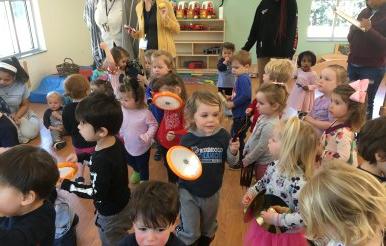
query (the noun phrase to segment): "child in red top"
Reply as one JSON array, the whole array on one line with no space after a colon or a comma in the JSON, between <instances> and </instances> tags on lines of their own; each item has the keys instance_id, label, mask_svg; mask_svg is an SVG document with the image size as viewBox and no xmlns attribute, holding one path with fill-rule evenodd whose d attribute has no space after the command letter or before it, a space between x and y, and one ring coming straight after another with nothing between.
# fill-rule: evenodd
<instances>
[{"instance_id":1,"label":"child in red top","mask_svg":"<svg viewBox=\"0 0 386 246\"><path fill-rule=\"evenodd\" d=\"M167 169L168 175L168 181L172 183L177 183L178 178L171 170L168 165L166 159L166 154L169 149L174 146L179 145L181 137L187 133L184 127L184 117L183 113L184 109L184 103L187 97L186 90L184 83L180 77L173 73L170 73L166 75L156 79L153 84L152 89L154 93L168 91L174 93L180 97L183 101L183 105L179 109L175 110L165 110L156 135L156 139L160 145L161 154L164 160L164 164Z\"/></svg>"}]
</instances>

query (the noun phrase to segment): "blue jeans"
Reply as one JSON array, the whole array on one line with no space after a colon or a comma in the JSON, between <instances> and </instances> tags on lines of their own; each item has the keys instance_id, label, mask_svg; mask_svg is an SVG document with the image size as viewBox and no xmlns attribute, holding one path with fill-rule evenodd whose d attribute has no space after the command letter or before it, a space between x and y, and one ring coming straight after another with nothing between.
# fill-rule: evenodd
<instances>
[{"instance_id":1,"label":"blue jeans","mask_svg":"<svg viewBox=\"0 0 386 246\"><path fill-rule=\"evenodd\" d=\"M140 180L142 181L149 180L149 166L150 148L149 150L144 153L144 154L137 156L133 156L128 153L127 154L127 160L130 166L133 167L134 170L140 174Z\"/></svg>"},{"instance_id":2,"label":"blue jeans","mask_svg":"<svg viewBox=\"0 0 386 246\"><path fill-rule=\"evenodd\" d=\"M368 97L367 116L368 119L371 119L373 114L374 101L376 93L383 78L384 77L385 69L384 67L378 68L353 66L353 65L349 63L348 66L348 74L350 81L355 81L361 79L369 79L370 83L367 92Z\"/></svg>"}]
</instances>

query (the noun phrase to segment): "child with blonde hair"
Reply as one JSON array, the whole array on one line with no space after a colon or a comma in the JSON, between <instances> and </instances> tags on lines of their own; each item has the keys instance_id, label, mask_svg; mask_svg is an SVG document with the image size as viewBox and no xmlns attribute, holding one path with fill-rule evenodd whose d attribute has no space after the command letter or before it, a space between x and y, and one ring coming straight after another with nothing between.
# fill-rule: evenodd
<instances>
[{"instance_id":1,"label":"child with blonde hair","mask_svg":"<svg viewBox=\"0 0 386 246\"><path fill-rule=\"evenodd\" d=\"M337 160L333 160L322 167L320 171L310 180L307 183L300 192L299 201L300 212L306 226L306 234L308 239L312 240L318 245L337 246L341 245L352 246L377 246L382 245L383 239L383 233L386 226L386 187L377 181L371 174L364 172L341 161Z\"/></svg>"},{"instance_id":2,"label":"child with blonde hair","mask_svg":"<svg viewBox=\"0 0 386 246\"><path fill-rule=\"evenodd\" d=\"M311 111L308 115L304 116L303 119L311 124L315 129L320 136L325 129L329 127L333 121L333 117L328 109L331 102L331 95L336 86L340 84L346 83L348 79L347 76L347 71L342 66L338 65L331 65L321 70L320 78L317 83L319 91L324 94L316 99L315 99L313 107Z\"/></svg>"},{"instance_id":3,"label":"child with blonde hair","mask_svg":"<svg viewBox=\"0 0 386 246\"><path fill-rule=\"evenodd\" d=\"M198 179L191 181L180 179L179 184L179 190L181 206L181 223L177 230L177 237L181 239L186 245L209 245L214 238L217 227L217 221L216 219L219 206L220 195L226 160L231 165L235 165L239 160L238 156L239 142L237 141L233 142L230 136L225 129L221 126L222 110L221 100L218 96L206 91L196 91L187 101L185 109L185 117L189 131L181 140L181 145L191 149L199 158L202 164L202 174Z\"/></svg>"},{"instance_id":4,"label":"child with blonde hair","mask_svg":"<svg viewBox=\"0 0 386 246\"><path fill-rule=\"evenodd\" d=\"M137 79L141 82L142 86L146 87L150 85L149 84L151 76L151 68L152 70L151 62L151 58L152 54L157 50L149 49L151 50L146 50L144 53L144 75L138 74Z\"/></svg>"},{"instance_id":5,"label":"child with blonde hair","mask_svg":"<svg viewBox=\"0 0 386 246\"><path fill-rule=\"evenodd\" d=\"M50 131L52 141L52 145L55 150L60 150L66 146L66 141L62 138L65 132L64 130L62 117L63 107L63 99L62 95L54 91L50 91L46 97L49 108L45 112L43 118L43 123L46 128Z\"/></svg>"},{"instance_id":6,"label":"child with blonde hair","mask_svg":"<svg viewBox=\"0 0 386 246\"><path fill-rule=\"evenodd\" d=\"M308 245L302 232L303 228L303 220L299 213L298 202L299 192L312 175L318 143L318 138L310 125L300 120L296 117L292 117L284 124L279 124L272 137L269 142L268 148L273 156L277 161L271 163L268 167L264 176L254 185L248 189L242 200L243 206L249 206L259 193L265 190L264 196L280 198L288 206L289 211L282 213L278 213L274 210L263 211L262 216L264 223L285 228L285 233L277 234L273 234L263 229L254 219L244 239L244 245L277 245L280 241L280 245Z\"/></svg>"},{"instance_id":7,"label":"child with blonde hair","mask_svg":"<svg viewBox=\"0 0 386 246\"><path fill-rule=\"evenodd\" d=\"M72 102L64 106L62 115L63 125L67 133L71 136L72 142L76 156L72 155L68 157L67 161L77 161L79 166L78 170L77 179L75 179L79 182L84 182L83 173L85 167L83 163L89 161L91 154L95 149L96 142L89 142L84 139L80 133L78 127L79 122L76 120L75 113L76 108L80 101L87 97L90 92L90 85L87 79L83 76L79 74L74 74L69 76L68 76L64 82L65 95L70 97L72 100Z\"/></svg>"},{"instance_id":8,"label":"child with blonde hair","mask_svg":"<svg viewBox=\"0 0 386 246\"><path fill-rule=\"evenodd\" d=\"M274 127L279 122L279 118L286 106L286 103L288 96L285 86L280 84L266 83L261 86L256 95L257 105L261 115L257 121L256 126L255 126L251 135L248 139L244 149L242 162L244 167L250 165L254 165L256 180L260 180L263 176L269 163L270 163L274 160L268 149L268 140L271 138Z\"/></svg>"},{"instance_id":9,"label":"child with blonde hair","mask_svg":"<svg viewBox=\"0 0 386 246\"><path fill-rule=\"evenodd\" d=\"M368 84L368 80L364 80L345 84L338 85L333 91L331 98L331 103L329 107L329 111L336 120L326 129L321 138L321 144L323 151L321 156L323 160L340 159L354 166L358 166L357 151L355 141L355 131L359 130L366 120L366 89Z\"/></svg>"}]
</instances>

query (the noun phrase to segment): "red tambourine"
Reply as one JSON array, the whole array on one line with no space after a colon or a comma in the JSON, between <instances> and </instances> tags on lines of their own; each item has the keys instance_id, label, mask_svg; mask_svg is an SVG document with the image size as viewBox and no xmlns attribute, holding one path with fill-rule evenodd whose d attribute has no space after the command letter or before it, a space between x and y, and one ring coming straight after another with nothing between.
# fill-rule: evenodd
<instances>
[{"instance_id":1,"label":"red tambourine","mask_svg":"<svg viewBox=\"0 0 386 246\"><path fill-rule=\"evenodd\" d=\"M157 107L163 110L176 110L181 108L184 104L182 100L177 94L171 92L165 91L167 92L162 92L156 93L154 97L153 98L152 103Z\"/></svg>"},{"instance_id":2,"label":"red tambourine","mask_svg":"<svg viewBox=\"0 0 386 246\"><path fill-rule=\"evenodd\" d=\"M179 177L184 180L196 180L201 176L202 172L202 168L201 161L195 153L189 149L183 146L174 146L169 149L166 156L167 162L171 170Z\"/></svg>"},{"instance_id":3,"label":"red tambourine","mask_svg":"<svg viewBox=\"0 0 386 246\"><path fill-rule=\"evenodd\" d=\"M78 170L78 167L76 163L72 162L62 162L57 164L59 171L61 180L62 179L70 179L74 178Z\"/></svg>"}]
</instances>

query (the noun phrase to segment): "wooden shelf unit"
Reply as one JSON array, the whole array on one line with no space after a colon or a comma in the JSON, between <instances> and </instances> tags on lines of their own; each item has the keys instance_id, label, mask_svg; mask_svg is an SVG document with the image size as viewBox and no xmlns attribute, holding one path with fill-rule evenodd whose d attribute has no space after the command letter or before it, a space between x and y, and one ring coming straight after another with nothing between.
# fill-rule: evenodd
<instances>
[{"instance_id":1,"label":"wooden shelf unit","mask_svg":"<svg viewBox=\"0 0 386 246\"><path fill-rule=\"evenodd\" d=\"M225 21L218 19L178 19L179 23L181 27L192 25L203 25L206 30L181 30L179 34L175 36L175 41L177 53L176 62L178 72L203 73L208 73L210 74L217 73L217 63L221 54L204 54L204 50L210 48L221 47L224 42L225 36ZM203 68L191 69L187 68L187 64L194 61L203 62L204 66Z\"/></svg>"}]
</instances>

